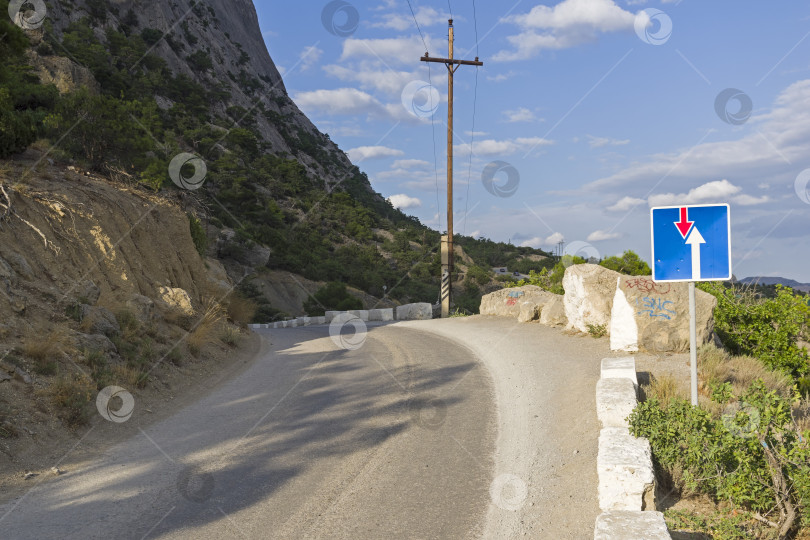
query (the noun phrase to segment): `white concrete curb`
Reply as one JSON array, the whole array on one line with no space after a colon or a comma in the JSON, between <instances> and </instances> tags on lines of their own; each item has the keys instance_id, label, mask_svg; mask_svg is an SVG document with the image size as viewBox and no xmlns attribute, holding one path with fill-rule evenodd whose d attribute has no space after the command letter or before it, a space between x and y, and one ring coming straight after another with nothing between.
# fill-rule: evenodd
<instances>
[{"instance_id":1,"label":"white concrete curb","mask_svg":"<svg viewBox=\"0 0 810 540\"><path fill-rule=\"evenodd\" d=\"M326 311L324 316L316 317L303 317L267 324L252 324L248 325L251 329L274 328L285 328L314 325L331 324L333 320L347 316L351 318L356 317L364 322L371 321L378 321L385 322L395 320L395 308L381 308L383 309L339 311ZM396 307L396 320L422 320L432 318L432 306L428 303L415 303Z\"/></svg>"},{"instance_id":2,"label":"white concrete curb","mask_svg":"<svg viewBox=\"0 0 810 540\"><path fill-rule=\"evenodd\" d=\"M630 433L627 419L637 404L637 380L634 357L616 358L603 358L601 365L601 377L596 386L597 415L602 425L599 440L597 467L599 482L599 504L603 513L597 517L594 530L594 540L671 540L662 513L655 511L655 479L649 440L633 437Z\"/></svg>"},{"instance_id":3,"label":"white concrete curb","mask_svg":"<svg viewBox=\"0 0 810 540\"><path fill-rule=\"evenodd\" d=\"M597 382L596 391L596 397L597 415L603 427L615 427L630 428L626 418L631 414L637 403L636 387L629 378L602 378Z\"/></svg>"},{"instance_id":4,"label":"white concrete curb","mask_svg":"<svg viewBox=\"0 0 810 540\"><path fill-rule=\"evenodd\" d=\"M594 540L671 540L664 518L662 513L654 511L618 511L602 513L596 520L594 535Z\"/></svg>"}]
</instances>

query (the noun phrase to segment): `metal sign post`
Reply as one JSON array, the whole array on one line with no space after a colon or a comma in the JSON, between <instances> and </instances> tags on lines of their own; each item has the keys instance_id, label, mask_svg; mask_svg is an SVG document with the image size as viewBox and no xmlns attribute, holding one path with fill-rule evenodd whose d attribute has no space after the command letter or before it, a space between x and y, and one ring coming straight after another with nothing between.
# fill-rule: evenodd
<instances>
[{"instance_id":1,"label":"metal sign post","mask_svg":"<svg viewBox=\"0 0 810 540\"><path fill-rule=\"evenodd\" d=\"M702 205L659 207L651 208L651 222L653 282L689 282L691 405L698 405L697 357L696 306L695 281L714 281L731 279L731 243L729 205L725 204L715 205Z\"/></svg>"}]
</instances>

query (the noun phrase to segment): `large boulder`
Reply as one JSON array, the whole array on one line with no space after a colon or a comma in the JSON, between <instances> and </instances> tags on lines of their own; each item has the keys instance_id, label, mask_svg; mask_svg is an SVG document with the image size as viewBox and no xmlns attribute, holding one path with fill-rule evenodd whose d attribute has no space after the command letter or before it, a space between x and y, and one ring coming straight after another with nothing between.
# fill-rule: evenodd
<instances>
[{"instance_id":1,"label":"large boulder","mask_svg":"<svg viewBox=\"0 0 810 540\"><path fill-rule=\"evenodd\" d=\"M565 314L568 320L567 326L582 332L588 332L588 325L603 325L607 328L610 324L613 301L618 279L621 274L598 265L592 264L580 264L570 266L566 269L563 279L563 286L565 290L564 301Z\"/></svg>"},{"instance_id":2,"label":"large boulder","mask_svg":"<svg viewBox=\"0 0 810 540\"><path fill-rule=\"evenodd\" d=\"M690 339L690 325L688 283L682 282L668 283L655 283L650 276L621 276L616 281L616 288L613 300L613 309L610 328L611 334L611 350L635 351L641 349L651 352L678 351L688 350ZM698 345L706 343L712 339L714 326L713 311L717 303L715 296L696 289L696 328Z\"/></svg>"},{"instance_id":3,"label":"large boulder","mask_svg":"<svg viewBox=\"0 0 810 540\"><path fill-rule=\"evenodd\" d=\"M564 306L564 296L555 294L553 298L548 303L543 306L540 316L540 323L544 325L553 326L563 326L567 324L567 319Z\"/></svg>"},{"instance_id":4,"label":"large boulder","mask_svg":"<svg viewBox=\"0 0 810 540\"><path fill-rule=\"evenodd\" d=\"M540 287L532 285L527 285L521 287L505 288L483 296L480 305L480 314L516 318L521 322L527 322L541 317L544 307L555 300L559 296L544 290Z\"/></svg>"}]
</instances>

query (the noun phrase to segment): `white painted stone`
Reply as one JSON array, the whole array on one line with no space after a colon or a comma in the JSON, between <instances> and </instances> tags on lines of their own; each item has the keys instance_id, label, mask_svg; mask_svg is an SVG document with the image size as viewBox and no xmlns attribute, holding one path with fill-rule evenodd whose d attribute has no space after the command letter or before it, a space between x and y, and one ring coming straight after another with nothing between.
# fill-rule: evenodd
<instances>
[{"instance_id":1,"label":"white painted stone","mask_svg":"<svg viewBox=\"0 0 810 540\"><path fill-rule=\"evenodd\" d=\"M611 313L612 302L616 287L616 280L621 274L598 265L590 264L579 264L570 266L566 269L563 279L563 285L565 292L563 300L568 327L583 332L588 332L588 325L600 325L609 326Z\"/></svg>"},{"instance_id":2,"label":"white painted stone","mask_svg":"<svg viewBox=\"0 0 810 540\"><path fill-rule=\"evenodd\" d=\"M406 304L401 306L397 306L396 311L396 320L427 320L432 319L433 312L431 304L427 303L414 303L412 304Z\"/></svg>"},{"instance_id":3,"label":"white painted stone","mask_svg":"<svg viewBox=\"0 0 810 540\"><path fill-rule=\"evenodd\" d=\"M629 428L627 417L631 414L637 403L636 387L629 378L608 378L598 380L596 387L596 399L597 415L603 427L620 427Z\"/></svg>"},{"instance_id":4,"label":"white painted stone","mask_svg":"<svg viewBox=\"0 0 810 540\"><path fill-rule=\"evenodd\" d=\"M655 479L653 470L650 445L646 439L633 437L626 428L607 427L601 430L598 445L597 468L599 483L599 504L602 511L628 510L637 511L654 508Z\"/></svg>"},{"instance_id":5,"label":"white painted stone","mask_svg":"<svg viewBox=\"0 0 810 540\"><path fill-rule=\"evenodd\" d=\"M325 311L325 323L331 323L335 316L336 316L342 312L339 311Z\"/></svg>"},{"instance_id":6,"label":"white painted stone","mask_svg":"<svg viewBox=\"0 0 810 540\"><path fill-rule=\"evenodd\" d=\"M280 322L277 322L273 323L273 328L277 329L278 328L279 328L281 323Z\"/></svg>"},{"instance_id":7,"label":"white painted stone","mask_svg":"<svg viewBox=\"0 0 810 540\"><path fill-rule=\"evenodd\" d=\"M616 351L634 352L638 351L638 326L636 322L636 312L630 305L623 290L619 287L621 278L619 276L616 291L614 297L611 311L609 332L610 334L610 349Z\"/></svg>"},{"instance_id":8,"label":"white painted stone","mask_svg":"<svg viewBox=\"0 0 810 540\"><path fill-rule=\"evenodd\" d=\"M349 310L347 313L353 316L358 318L362 321L366 322L369 321L369 311L367 310Z\"/></svg>"},{"instance_id":9,"label":"white painted stone","mask_svg":"<svg viewBox=\"0 0 810 540\"><path fill-rule=\"evenodd\" d=\"M394 318L393 308L384 308L382 309L375 309L369 310L369 321L392 321Z\"/></svg>"},{"instance_id":10,"label":"white painted stone","mask_svg":"<svg viewBox=\"0 0 810 540\"><path fill-rule=\"evenodd\" d=\"M289 326L289 322L285 320L286 321L282 321L282 328L287 328Z\"/></svg>"},{"instance_id":11,"label":"white painted stone","mask_svg":"<svg viewBox=\"0 0 810 540\"><path fill-rule=\"evenodd\" d=\"M594 540L672 540L667 528L663 514L656 511L615 511L613 512L605 512L597 517L594 532Z\"/></svg>"},{"instance_id":12,"label":"white painted stone","mask_svg":"<svg viewBox=\"0 0 810 540\"><path fill-rule=\"evenodd\" d=\"M601 364L601 378L630 378L636 386L638 383L635 366L635 361L633 357L627 356L628 357L608 358L603 358Z\"/></svg>"},{"instance_id":13,"label":"white painted stone","mask_svg":"<svg viewBox=\"0 0 810 540\"><path fill-rule=\"evenodd\" d=\"M326 317L324 316L314 317L314 324L326 324Z\"/></svg>"},{"instance_id":14,"label":"white painted stone","mask_svg":"<svg viewBox=\"0 0 810 540\"><path fill-rule=\"evenodd\" d=\"M307 316L303 317L300 317L296 320L298 320L300 325L307 326L311 324L311 318Z\"/></svg>"},{"instance_id":15,"label":"white painted stone","mask_svg":"<svg viewBox=\"0 0 810 540\"><path fill-rule=\"evenodd\" d=\"M259 324L249 324L249 328L254 329L262 328L261 327L261 325Z\"/></svg>"}]
</instances>

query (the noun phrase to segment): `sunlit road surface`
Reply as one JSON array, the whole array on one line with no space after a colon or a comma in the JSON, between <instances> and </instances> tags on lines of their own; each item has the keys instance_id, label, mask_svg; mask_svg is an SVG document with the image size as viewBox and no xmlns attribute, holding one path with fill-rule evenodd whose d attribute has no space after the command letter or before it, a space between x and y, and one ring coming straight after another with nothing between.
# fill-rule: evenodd
<instances>
[{"instance_id":1,"label":"sunlit road surface","mask_svg":"<svg viewBox=\"0 0 810 540\"><path fill-rule=\"evenodd\" d=\"M489 318L390 324L369 323L355 336L351 327L331 337L328 325L259 331L267 341L265 349L247 370L191 405L107 451L103 457L37 484L26 496L0 506L0 537L13 539L160 538L515 538L585 538L597 516L595 466L597 427L592 396L605 341L564 336L557 330Z\"/></svg>"}]
</instances>

